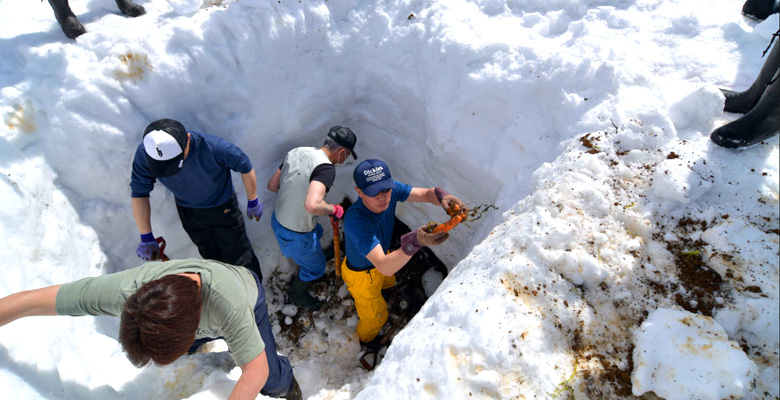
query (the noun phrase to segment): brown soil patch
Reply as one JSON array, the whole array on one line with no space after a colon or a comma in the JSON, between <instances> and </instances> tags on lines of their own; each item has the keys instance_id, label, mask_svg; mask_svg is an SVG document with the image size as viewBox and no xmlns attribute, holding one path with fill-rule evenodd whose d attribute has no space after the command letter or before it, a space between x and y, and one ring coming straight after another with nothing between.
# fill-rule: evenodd
<instances>
[{"instance_id":1,"label":"brown soil patch","mask_svg":"<svg viewBox=\"0 0 780 400\"><path fill-rule=\"evenodd\" d=\"M633 397L632 392L631 373L633 369L633 362L632 353L634 347L632 343L615 344L615 348L626 347L624 351L617 351L609 356L601 353L602 349L586 343L579 329L574 335L572 342L572 349L576 356L579 365L583 366L581 376L580 387L590 399L603 397L610 392L614 395L622 397ZM617 362L623 359L627 359L627 369L621 369ZM594 363L598 368L584 367ZM623 329L621 326L615 329ZM625 336L630 338L630 334Z\"/></svg>"}]
</instances>

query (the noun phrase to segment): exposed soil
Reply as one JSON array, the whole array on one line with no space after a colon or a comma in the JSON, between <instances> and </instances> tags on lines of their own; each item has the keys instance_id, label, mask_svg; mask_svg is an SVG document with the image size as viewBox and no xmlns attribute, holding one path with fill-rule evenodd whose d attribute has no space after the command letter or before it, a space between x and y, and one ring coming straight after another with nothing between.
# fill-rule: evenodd
<instances>
[{"instance_id":1,"label":"exposed soil","mask_svg":"<svg viewBox=\"0 0 780 400\"><path fill-rule=\"evenodd\" d=\"M723 278L708 265L708 260L703 257L707 244L700 239L700 234L709 228L710 222L685 217L668 226L659 226L650 239L666 248L671 253L673 264L665 272L671 278L656 282L640 274L635 276L634 286L644 287L648 294L631 304L616 301L611 304L603 302L603 292L610 292L610 287L618 283L605 281L590 289L582 287L582 298L587 302L594 301L591 310L598 319L597 308L603 308L608 315L613 310L618 319L612 320L581 322L579 328L571 334L571 349L577 361L576 378L568 388L576 388L579 393L576 397L595 398L658 399L651 391L638 398L632 394L631 374L633 370L633 330L647 318L648 311L657 308L659 304L673 303L690 312L712 317L714 312L730 300L732 291L729 272ZM587 154L604 153L608 159L612 153L598 147L601 132L591 132L580 137L579 141ZM651 263L655 255L637 251L631 253L637 260L639 268L645 268L643 263ZM574 398L575 390L567 390L555 398ZM655 165L647 165L639 170L651 176ZM610 164L614 166L619 156L628 155L627 151L616 152L614 159ZM626 192L626 185L615 184L615 193ZM662 156L667 159L681 158L674 151ZM755 293L762 290L755 285L742 290ZM633 200L643 195L631 192L627 198ZM594 336L593 332L605 332L607 337ZM730 254L714 253L719 257L728 258ZM628 200L624 209L635 205ZM742 344L747 354L749 346ZM624 203L620 201L613 204L618 206Z\"/></svg>"},{"instance_id":2,"label":"exposed soil","mask_svg":"<svg viewBox=\"0 0 780 400\"><path fill-rule=\"evenodd\" d=\"M607 356L599 352L604 350L585 343L579 329L574 335L572 342L572 349L575 354L580 365L591 365L596 361L598 368L582 368L581 381L581 388L591 399L606 395L607 390L617 396L631 398L632 394L631 373L633 369L633 344L628 343L628 350ZM623 358L627 361L629 367L622 369L615 361Z\"/></svg>"},{"instance_id":3,"label":"exposed soil","mask_svg":"<svg viewBox=\"0 0 780 400\"><path fill-rule=\"evenodd\" d=\"M656 284L652 285L658 294L666 296L671 293L675 302L684 309L693 313L709 316L713 316L713 310L721 305L723 300L730 298L730 291L728 283L724 281L720 275L711 268L703 257L701 251L706 245L701 239L693 240L688 237L694 232L703 232L709 227L705 221L698 221L686 217L678 221L675 231L680 239L676 241L663 241L663 233L659 232L654 235L655 240L665 243L667 250L673 255L677 272L676 277L680 284L665 281L665 285ZM718 302L717 298L721 298L721 303Z\"/></svg>"},{"instance_id":4,"label":"exposed soil","mask_svg":"<svg viewBox=\"0 0 780 400\"><path fill-rule=\"evenodd\" d=\"M595 154L599 152L599 148L593 143L599 140L598 136L591 137L591 133L588 133L580 138L580 141L583 146L589 149L586 153L591 154Z\"/></svg>"}]
</instances>

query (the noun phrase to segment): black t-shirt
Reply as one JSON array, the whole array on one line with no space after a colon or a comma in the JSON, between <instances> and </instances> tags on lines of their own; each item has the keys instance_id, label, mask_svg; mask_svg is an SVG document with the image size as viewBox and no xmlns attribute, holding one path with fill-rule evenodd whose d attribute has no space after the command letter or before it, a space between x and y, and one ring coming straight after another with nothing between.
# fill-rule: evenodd
<instances>
[{"instance_id":1,"label":"black t-shirt","mask_svg":"<svg viewBox=\"0 0 780 400\"><path fill-rule=\"evenodd\" d=\"M313 171L310 177L309 182L313 181L317 181L323 183L326 188L327 193L335 180L335 167L333 164L325 163L317 166ZM282 163L279 168L281 170L284 164Z\"/></svg>"},{"instance_id":2,"label":"black t-shirt","mask_svg":"<svg viewBox=\"0 0 780 400\"><path fill-rule=\"evenodd\" d=\"M332 164L319 164L313 171L310 177L310 181L317 181L323 183L326 187L326 193L330 189L335 179L335 166Z\"/></svg>"}]
</instances>

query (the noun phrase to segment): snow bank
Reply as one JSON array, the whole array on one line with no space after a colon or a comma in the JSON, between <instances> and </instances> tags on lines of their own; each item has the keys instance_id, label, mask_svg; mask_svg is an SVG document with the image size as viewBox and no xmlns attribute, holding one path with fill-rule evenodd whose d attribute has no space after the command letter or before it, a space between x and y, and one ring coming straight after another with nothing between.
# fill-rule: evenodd
<instances>
[{"instance_id":1,"label":"snow bank","mask_svg":"<svg viewBox=\"0 0 780 400\"><path fill-rule=\"evenodd\" d=\"M656 395L668 400L699 399L721 400L727 398L744 398L753 387L757 372L755 364L751 362L736 342L728 340L725 330L716 322L710 318L682 311L666 309L657 309L643 322L637 334L634 355L634 369L632 377L634 395L639 396L649 391L654 391Z\"/></svg>"}]
</instances>

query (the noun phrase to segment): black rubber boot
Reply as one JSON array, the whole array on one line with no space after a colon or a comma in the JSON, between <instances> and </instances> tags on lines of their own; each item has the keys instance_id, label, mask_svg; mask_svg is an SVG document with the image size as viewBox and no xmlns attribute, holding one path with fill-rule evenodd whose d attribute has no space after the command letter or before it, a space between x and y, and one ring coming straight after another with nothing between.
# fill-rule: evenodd
<instances>
[{"instance_id":1,"label":"black rubber boot","mask_svg":"<svg viewBox=\"0 0 780 400\"><path fill-rule=\"evenodd\" d=\"M361 340L359 340L361 346L366 348L370 351L377 351L383 347L384 347L385 343L381 343L384 338L384 336L382 335L377 335L375 338L368 342L364 342Z\"/></svg>"},{"instance_id":2,"label":"black rubber boot","mask_svg":"<svg viewBox=\"0 0 780 400\"><path fill-rule=\"evenodd\" d=\"M746 0L742 8L742 14L747 17L754 20L762 21L771 15L778 12L777 3L773 0Z\"/></svg>"},{"instance_id":3,"label":"black rubber boot","mask_svg":"<svg viewBox=\"0 0 780 400\"><path fill-rule=\"evenodd\" d=\"M774 44L771 51L767 56L764 64L758 76L750 88L742 92L736 92L729 90L721 89L726 99L723 111L743 114L749 112L757 103L766 88L766 86L780 66L780 40Z\"/></svg>"},{"instance_id":4,"label":"black rubber boot","mask_svg":"<svg viewBox=\"0 0 780 400\"><path fill-rule=\"evenodd\" d=\"M712 141L723 147L734 148L749 146L776 135L780 130L780 78L780 71L776 71L773 82L767 88L754 108L742 117L713 131L710 137Z\"/></svg>"},{"instance_id":5,"label":"black rubber boot","mask_svg":"<svg viewBox=\"0 0 780 400\"><path fill-rule=\"evenodd\" d=\"M132 2L131 0L116 0L116 3L121 12L126 15L132 17L136 17L145 14L145 10L142 6Z\"/></svg>"},{"instance_id":6,"label":"black rubber boot","mask_svg":"<svg viewBox=\"0 0 780 400\"><path fill-rule=\"evenodd\" d=\"M284 397L284 399L289 400L301 400L302 398L302 392L298 383L294 376L293 375L293 379L290 390L288 392Z\"/></svg>"},{"instance_id":7,"label":"black rubber boot","mask_svg":"<svg viewBox=\"0 0 780 400\"><path fill-rule=\"evenodd\" d=\"M48 0L54 12L56 18L63 32L68 38L73 39L87 32L86 30L69 7L68 0Z\"/></svg>"},{"instance_id":8,"label":"black rubber boot","mask_svg":"<svg viewBox=\"0 0 780 400\"><path fill-rule=\"evenodd\" d=\"M296 275L292 282L290 293L289 293L292 303L312 311L317 311L322 307L322 303L308 293L308 290L315 282L307 282L301 281L297 275Z\"/></svg>"}]
</instances>

